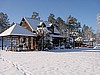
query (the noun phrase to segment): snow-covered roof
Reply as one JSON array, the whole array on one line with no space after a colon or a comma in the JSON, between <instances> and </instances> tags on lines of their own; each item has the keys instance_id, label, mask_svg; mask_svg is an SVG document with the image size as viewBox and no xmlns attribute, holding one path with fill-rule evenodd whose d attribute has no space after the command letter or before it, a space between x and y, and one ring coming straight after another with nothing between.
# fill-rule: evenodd
<instances>
[{"instance_id":1,"label":"snow-covered roof","mask_svg":"<svg viewBox=\"0 0 100 75\"><path fill-rule=\"evenodd\" d=\"M50 27L52 24L53 26L53 24L47 21L44 21L44 22L46 25L46 27ZM59 33L59 32L55 26L54 29L54 33Z\"/></svg>"},{"instance_id":2,"label":"snow-covered roof","mask_svg":"<svg viewBox=\"0 0 100 75\"><path fill-rule=\"evenodd\" d=\"M58 35L50 34L51 37L63 38L65 37L61 35Z\"/></svg>"},{"instance_id":3,"label":"snow-covered roof","mask_svg":"<svg viewBox=\"0 0 100 75\"><path fill-rule=\"evenodd\" d=\"M39 25L42 25L43 23L44 22L40 22Z\"/></svg>"},{"instance_id":4,"label":"snow-covered roof","mask_svg":"<svg viewBox=\"0 0 100 75\"><path fill-rule=\"evenodd\" d=\"M81 37L79 37L74 40L76 41L82 41L83 38Z\"/></svg>"},{"instance_id":5,"label":"snow-covered roof","mask_svg":"<svg viewBox=\"0 0 100 75\"><path fill-rule=\"evenodd\" d=\"M42 28L42 27L38 28L37 27L37 31L41 33L45 32L43 33L45 34L50 33L50 31L45 27Z\"/></svg>"},{"instance_id":6,"label":"snow-covered roof","mask_svg":"<svg viewBox=\"0 0 100 75\"><path fill-rule=\"evenodd\" d=\"M0 34L0 36L11 36L9 35L15 36L13 35L18 36L36 36L36 35L26 29L21 26L17 24L16 24L12 26Z\"/></svg>"},{"instance_id":7,"label":"snow-covered roof","mask_svg":"<svg viewBox=\"0 0 100 75\"><path fill-rule=\"evenodd\" d=\"M36 29L38 25L42 24L40 23L45 23L46 27L50 27L51 23L47 21L39 20L31 18L24 17L24 18L30 26L31 27L33 28L31 29Z\"/></svg>"},{"instance_id":8,"label":"snow-covered roof","mask_svg":"<svg viewBox=\"0 0 100 75\"><path fill-rule=\"evenodd\" d=\"M40 21L35 19L31 18L24 17L24 18L32 30L33 32L35 30L40 23Z\"/></svg>"},{"instance_id":9,"label":"snow-covered roof","mask_svg":"<svg viewBox=\"0 0 100 75\"><path fill-rule=\"evenodd\" d=\"M47 21L44 21L44 22L46 26L47 27L49 27L53 24Z\"/></svg>"},{"instance_id":10,"label":"snow-covered roof","mask_svg":"<svg viewBox=\"0 0 100 75\"><path fill-rule=\"evenodd\" d=\"M47 21L39 20L31 18L24 17L24 18L32 30L32 31L36 30L37 26L38 26L42 23L45 23L46 27L49 27L53 24ZM55 26L54 28L54 33L59 33L59 32L56 28Z\"/></svg>"}]
</instances>

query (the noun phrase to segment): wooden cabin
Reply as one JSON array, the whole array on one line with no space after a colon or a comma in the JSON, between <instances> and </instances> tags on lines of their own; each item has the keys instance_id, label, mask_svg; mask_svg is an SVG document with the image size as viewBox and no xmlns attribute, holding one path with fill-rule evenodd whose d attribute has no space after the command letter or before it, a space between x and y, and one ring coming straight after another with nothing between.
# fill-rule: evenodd
<instances>
[{"instance_id":1,"label":"wooden cabin","mask_svg":"<svg viewBox=\"0 0 100 75\"><path fill-rule=\"evenodd\" d=\"M37 29L41 22L43 22L43 25L44 23L47 28L49 32L50 36L53 40L52 41L53 44L58 46L60 42L60 44L61 44L65 38L65 37L60 35L60 32L56 29L57 28L53 26L52 23L48 22L49 21L44 21L36 19L24 17L24 19L23 17L21 22L20 25L21 26L25 28L34 33L38 32L37 31ZM37 35L36 39L37 37L36 42L37 48L39 48L37 40L38 42L39 38Z\"/></svg>"},{"instance_id":2,"label":"wooden cabin","mask_svg":"<svg viewBox=\"0 0 100 75\"><path fill-rule=\"evenodd\" d=\"M14 47L16 48L21 47L26 49L27 50L39 50L40 48L40 44L39 46L38 42L42 36L38 35L37 32L37 27L39 30L39 26L40 27L43 25L45 26L42 28L42 29L46 29L46 32L48 32L50 37L49 36L49 40L50 38L53 44L54 45L58 46L58 45L62 44L63 40L64 40L64 36L61 36L58 30L49 22L37 19L29 18L26 17L22 18L22 19L20 23L21 24L16 24L12 26L6 30L2 33L1 32L0 36L2 36L2 50L3 48L3 41L5 37L9 38L11 47L11 51L12 50L13 50L12 48ZM16 42L13 46L13 40L15 41L16 39ZM45 35L44 37L46 38ZM40 25L41 23L42 25ZM40 29L41 30L41 28Z\"/></svg>"},{"instance_id":3,"label":"wooden cabin","mask_svg":"<svg viewBox=\"0 0 100 75\"><path fill-rule=\"evenodd\" d=\"M10 46L9 49L12 50L16 50L14 51L19 50L36 50L37 49L36 46L36 34L33 33L28 30L17 24L16 24L12 26L0 34L0 35L2 38L2 51L4 47L4 42L5 38L8 38Z\"/></svg>"}]
</instances>

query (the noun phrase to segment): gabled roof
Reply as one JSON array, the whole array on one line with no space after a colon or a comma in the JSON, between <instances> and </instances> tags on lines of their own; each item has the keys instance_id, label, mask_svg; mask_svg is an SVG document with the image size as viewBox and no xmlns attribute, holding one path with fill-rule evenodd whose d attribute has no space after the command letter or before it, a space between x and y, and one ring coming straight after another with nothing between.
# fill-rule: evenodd
<instances>
[{"instance_id":1,"label":"gabled roof","mask_svg":"<svg viewBox=\"0 0 100 75\"><path fill-rule=\"evenodd\" d=\"M40 23L40 21L35 19L31 18L24 17L24 18L32 30L33 32L35 30Z\"/></svg>"},{"instance_id":2,"label":"gabled roof","mask_svg":"<svg viewBox=\"0 0 100 75\"><path fill-rule=\"evenodd\" d=\"M17 24L16 24L12 26L0 34L0 36L11 36L9 35L14 36L36 36L36 35L26 29L21 26Z\"/></svg>"},{"instance_id":3,"label":"gabled roof","mask_svg":"<svg viewBox=\"0 0 100 75\"><path fill-rule=\"evenodd\" d=\"M35 31L37 27L38 26L39 26L41 22L45 23L46 27L49 27L53 24L47 21L39 20L31 18L24 17L25 20L33 32L34 31ZM54 28L54 33L59 33L59 32L56 28L55 26Z\"/></svg>"},{"instance_id":4,"label":"gabled roof","mask_svg":"<svg viewBox=\"0 0 100 75\"><path fill-rule=\"evenodd\" d=\"M47 21L39 20L31 18L24 17L24 18L30 26L34 29L38 28L36 27L41 23L39 22L44 22L46 26L46 27L50 27L51 23Z\"/></svg>"}]
</instances>

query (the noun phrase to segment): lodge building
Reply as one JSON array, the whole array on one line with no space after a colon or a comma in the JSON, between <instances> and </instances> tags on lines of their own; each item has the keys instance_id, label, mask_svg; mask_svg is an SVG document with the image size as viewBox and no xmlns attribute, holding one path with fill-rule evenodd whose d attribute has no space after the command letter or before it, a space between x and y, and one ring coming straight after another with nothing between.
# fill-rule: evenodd
<instances>
[{"instance_id":1,"label":"lodge building","mask_svg":"<svg viewBox=\"0 0 100 75\"><path fill-rule=\"evenodd\" d=\"M0 34L0 35L2 38L2 51L4 47L4 42L5 38L9 38L10 42L8 43L10 43L10 47L9 49L13 51L26 50L28 51L33 50L44 50L44 48L48 48L49 48L49 49L54 47L55 46L59 46L59 44L61 45L65 38L64 36L60 35L59 31L53 26L54 25L50 23L50 22L37 19L31 18L23 17L20 23L21 24L15 24L13 25L9 28ZM51 46L47 46L47 45L44 47L44 43L45 45L44 41L47 40L48 42L48 39L50 43L49 45ZM39 45L39 40L41 39L42 36L42 41ZM13 42L14 41L16 42Z\"/></svg>"}]
</instances>

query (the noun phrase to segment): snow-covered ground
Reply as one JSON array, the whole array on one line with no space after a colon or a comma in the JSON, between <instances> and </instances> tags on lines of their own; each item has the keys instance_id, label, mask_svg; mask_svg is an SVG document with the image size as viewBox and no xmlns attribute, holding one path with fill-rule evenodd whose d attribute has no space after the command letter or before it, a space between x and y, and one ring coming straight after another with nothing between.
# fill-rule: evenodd
<instances>
[{"instance_id":1,"label":"snow-covered ground","mask_svg":"<svg viewBox=\"0 0 100 75\"><path fill-rule=\"evenodd\" d=\"M100 75L100 52L99 50L81 49L71 49L69 50L59 50L45 51L41 51L25 52L13 52L7 51L9 52L4 51L0 51L0 75Z\"/></svg>"}]
</instances>

